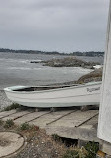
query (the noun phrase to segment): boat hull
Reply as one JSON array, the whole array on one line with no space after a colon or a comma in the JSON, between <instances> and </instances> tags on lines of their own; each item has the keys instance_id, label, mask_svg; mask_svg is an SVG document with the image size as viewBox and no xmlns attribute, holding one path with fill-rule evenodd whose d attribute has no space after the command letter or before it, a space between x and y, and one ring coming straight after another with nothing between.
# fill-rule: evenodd
<instances>
[{"instance_id":1,"label":"boat hull","mask_svg":"<svg viewBox=\"0 0 111 158\"><path fill-rule=\"evenodd\" d=\"M59 88L50 90L34 91L28 92L22 91L17 91L17 88L20 89L20 88L22 89L23 87L15 87L16 91L14 91L14 87L4 88L5 92L8 98L14 102L15 102L22 105L32 107L40 107L44 108L55 107L69 107L76 106L93 105L99 105L100 101L100 92L101 82L97 82L97 83L82 85L78 86L74 86L65 88Z\"/></svg>"}]
</instances>

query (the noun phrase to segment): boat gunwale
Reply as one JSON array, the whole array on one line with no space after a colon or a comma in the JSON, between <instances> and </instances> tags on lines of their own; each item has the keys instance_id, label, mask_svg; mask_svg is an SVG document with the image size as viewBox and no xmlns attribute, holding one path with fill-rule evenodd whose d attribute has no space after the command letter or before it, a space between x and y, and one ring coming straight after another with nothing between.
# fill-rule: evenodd
<instances>
[{"instance_id":1,"label":"boat gunwale","mask_svg":"<svg viewBox=\"0 0 111 158\"><path fill-rule=\"evenodd\" d=\"M23 93L21 94L26 94L41 93L48 92L61 91L70 89L74 89L84 87L90 86L88 87L95 85L101 85L102 82L98 81L100 82L90 82L90 85L89 83L85 84L80 84L76 86L72 85L74 86L65 87L61 88L63 87L59 88L52 89L46 90L41 90L37 91L37 90L35 91L17 91L17 88L16 90L15 88L16 91L13 90L15 89L10 89L13 87L13 88L17 86L14 86L5 88L4 89L5 92L9 92L19 94ZM42 88L43 87L52 87L50 86L37 86ZM32 86L22 86L25 88L29 88ZM18 89L18 90L22 89L21 87L20 89L18 85Z\"/></svg>"}]
</instances>

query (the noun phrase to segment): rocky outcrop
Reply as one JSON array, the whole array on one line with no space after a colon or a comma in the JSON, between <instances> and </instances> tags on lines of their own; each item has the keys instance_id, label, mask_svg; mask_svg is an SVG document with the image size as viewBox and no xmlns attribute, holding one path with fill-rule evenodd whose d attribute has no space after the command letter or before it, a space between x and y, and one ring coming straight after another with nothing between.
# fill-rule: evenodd
<instances>
[{"instance_id":1,"label":"rocky outcrop","mask_svg":"<svg viewBox=\"0 0 111 158\"><path fill-rule=\"evenodd\" d=\"M99 68L101 69L97 69L92 72L89 73L79 78L77 82L79 84L90 82L95 81L96 82L97 81L101 81L102 79L102 74L103 68Z\"/></svg>"},{"instance_id":2,"label":"rocky outcrop","mask_svg":"<svg viewBox=\"0 0 111 158\"><path fill-rule=\"evenodd\" d=\"M30 63L42 63L44 61L40 60L33 60L35 61L30 61Z\"/></svg>"},{"instance_id":3,"label":"rocky outcrop","mask_svg":"<svg viewBox=\"0 0 111 158\"><path fill-rule=\"evenodd\" d=\"M78 84L82 84L90 82L93 82L102 81L102 74L103 68L99 68L101 69L97 69L85 75L84 75L77 80L76 81L72 81L61 83L51 84L49 85L56 86L62 86L66 85L70 86Z\"/></svg>"},{"instance_id":4,"label":"rocky outcrop","mask_svg":"<svg viewBox=\"0 0 111 158\"><path fill-rule=\"evenodd\" d=\"M46 61L45 60L43 65L45 66L58 67L80 67L92 69L94 65L100 64L98 63L90 62L86 62L76 58L77 57L66 57L68 58L58 59L54 59Z\"/></svg>"}]
</instances>

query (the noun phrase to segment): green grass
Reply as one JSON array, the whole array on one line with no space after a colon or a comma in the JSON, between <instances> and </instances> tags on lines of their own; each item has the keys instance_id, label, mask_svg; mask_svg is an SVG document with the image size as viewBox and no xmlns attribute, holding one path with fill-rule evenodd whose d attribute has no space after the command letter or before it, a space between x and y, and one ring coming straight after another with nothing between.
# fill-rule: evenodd
<instances>
[{"instance_id":1,"label":"green grass","mask_svg":"<svg viewBox=\"0 0 111 158\"><path fill-rule=\"evenodd\" d=\"M14 124L13 120L9 119L5 122L4 127L5 128L10 128L14 126Z\"/></svg>"},{"instance_id":2,"label":"green grass","mask_svg":"<svg viewBox=\"0 0 111 158\"><path fill-rule=\"evenodd\" d=\"M96 158L96 154L99 149L99 143L97 143L93 141L94 142L88 142L85 146L85 150L86 148L88 155L87 153L87 158Z\"/></svg>"},{"instance_id":3,"label":"green grass","mask_svg":"<svg viewBox=\"0 0 111 158\"><path fill-rule=\"evenodd\" d=\"M29 129L34 128L28 124L30 123L22 123L20 126L20 130L23 130L21 131L26 130L31 130Z\"/></svg>"},{"instance_id":4,"label":"green grass","mask_svg":"<svg viewBox=\"0 0 111 158\"><path fill-rule=\"evenodd\" d=\"M20 105L16 103L12 103L11 105L5 108L4 107L4 111L9 111L13 109L16 109L20 107Z\"/></svg>"},{"instance_id":5,"label":"green grass","mask_svg":"<svg viewBox=\"0 0 111 158\"><path fill-rule=\"evenodd\" d=\"M99 143L92 142L88 142L84 147L79 148L75 147L71 147L67 150L66 151L62 157L63 158L96 158L97 151L99 150Z\"/></svg>"},{"instance_id":6,"label":"green grass","mask_svg":"<svg viewBox=\"0 0 111 158\"><path fill-rule=\"evenodd\" d=\"M56 141L61 141L61 138L56 134L52 134L53 139Z\"/></svg>"},{"instance_id":7,"label":"green grass","mask_svg":"<svg viewBox=\"0 0 111 158\"><path fill-rule=\"evenodd\" d=\"M39 130L39 127L34 125L30 125L29 123L25 122L26 123L22 123L22 124L18 126L17 130L20 131L30 131L28 132L34 131L32 132L37 131Z\"/></svg>"},{"instance_id":8,"label":"green grass","mask_svg":"<svg viewBox=\"0 0 111 158\"><path fill-rule=\"evenodd\" d=\"M77 151L73 150L67 150L65 154L64 154L62 158L79 158L79 155Z\"/></svg>"}]
</instances>

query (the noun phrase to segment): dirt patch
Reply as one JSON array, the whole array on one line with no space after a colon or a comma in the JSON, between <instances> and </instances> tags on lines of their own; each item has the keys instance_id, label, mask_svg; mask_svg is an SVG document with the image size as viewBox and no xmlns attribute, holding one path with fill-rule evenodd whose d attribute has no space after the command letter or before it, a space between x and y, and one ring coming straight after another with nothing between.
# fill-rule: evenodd
<instances>
[{"instance_id":1,"label":"dirt patch","mask_svg":"<svg viewBox=\"0 0 111 158\"><path fill-rule=\"evenodd\" d=\"M9 145L11 142L3 138L0 138L0 146L4 147Z\"/></svg>"}]
</instances>

